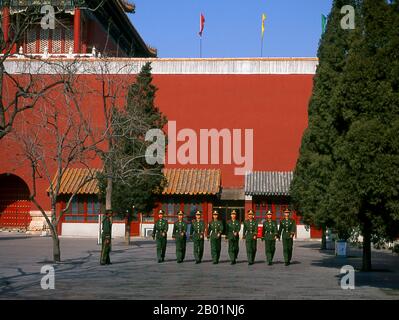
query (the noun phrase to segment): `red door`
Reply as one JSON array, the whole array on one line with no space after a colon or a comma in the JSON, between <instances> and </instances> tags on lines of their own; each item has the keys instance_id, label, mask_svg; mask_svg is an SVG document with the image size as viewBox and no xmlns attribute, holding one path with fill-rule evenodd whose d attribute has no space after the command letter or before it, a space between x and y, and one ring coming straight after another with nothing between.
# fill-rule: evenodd
<instances>
[{"instance_id":1,"label":"red door","mask_svg":"<svg viewBox=\"0 0 399 320\"><path fill-rule=\"evenodd\" d=\"M29 189L23 180L14 175L2 174L4 175L0 175L0 227L7 228L20 228L27 229L31 221L30 211L31 205L29 198Z\"/></svg>"},{"instance_id":2,"label":"red door","mask_svg":"<svg viewBox=\"0 0 399 320\"><path fill-rule=\"evenodd\" d=\"M131 221L130 228L130 236L139 236L140 234L140 227L141 215L140 212L137 216L133 217L133 220Z\"/></svg>"},{"instance_id":3,"label":"red door","mask_svg":"<svg viewBox=\"0 0 399 320\"><path fill-rule=\"evenodd\" d=\"M310 231L310 237L313 239L321 239L322 237L322 229L318 229L313 226L311 226Z\"/></svg>"}]
</instances>

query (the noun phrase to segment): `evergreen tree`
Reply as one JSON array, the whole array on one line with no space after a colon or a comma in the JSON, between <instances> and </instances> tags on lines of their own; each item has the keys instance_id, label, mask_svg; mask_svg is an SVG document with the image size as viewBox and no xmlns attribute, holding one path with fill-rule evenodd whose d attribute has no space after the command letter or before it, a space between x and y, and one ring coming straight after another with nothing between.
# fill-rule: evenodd
<instances>
[{"instance_id":1,"label":"evergreen tree","mask_svg":"<svg viewBox=\"0 0 399 320\"><path fill-rule=\"evenodd\" d=\"M358 228L363 236L363 270L371 270L371 244L393 239L399 232L399 177L397 173L399 169L399 138L396 133L399 127L399 58L398 54L399 42L398 25L399 21L398 0L388 2L384 0L363 0L352 3L356 10L356 29L337 31L346 33L343 38L335 39L333 35L329 38L329 28L335 19L330 20L319 50L320 65L317 72L312 100L309 109L309 127L303 137L300 156L295 173L292 189L294 198L307 218L312 221L330 224L345 237ZM341 1L335 1L332 14L342 6ZM324 74L325 84L321 80L321 74ZM343 40L347 39L339 46L334 46ZM341 59L329 59L335 55ZM333 48L334 52L326 49Z\"/></svg>"},{"instance_id":2,"label":"evergreen tree","mask_svg":"<svg viewBox=\"0 0 399 320\"><path fill-rule=\"evenodd\" d=\"M385 0L363 0L359 22L355 31L359 36L352 44L341 80L337 88L338 94L334 102L344 124L333 150L336 167L328 192L330 196L330 208L346 214L335 217L343 224L347 221L355 221L363 237L363 257L362 270L371 271L371 242L376 244L392 239L399 234L399 199L398 195L399 177L397 173L399 169L399 137L393 133L398 131L399 115L398 64L399 60L398 51L399 35L397 31L399 14L396 6L388 4Z\"/></svg>"},{"instance_id":3,"label":"evergreen tree","mask_svg":"<svg viewBox=\"0 0 399 320\"><path fill-rule=\"evenodd\" d=\"M328 210L328 197L327 190L334 171L334 163L332 157L332 150L339 133L340 123L339 115L333 103L335 92L346 63L347 56L352 40L353 34L341 28L340 24L342 17L341 10L342 6L350 4L356 8L356 1L351 2L340 0L335 0L329 17L326 31L322 37L318 52L319 63L314 80L314 87L308 111L309 124L303 136L299 157L291 186L291 194L298 211L303 216L305 223L313 225L323 229L322 249L325 249L325 231L327 227L334 227L333 212Z\"/></svg>"},{"instance_id":4,"label":"evergreen tree","mask_svg":"<svg viewBox=\"0 0 399 320\"><path fill-rule=\"evenodd\" d=\"M136 78L135 82L130 86L125 106L122 110L113 109L112 131L113 141L108 160L113 172L112 205L113 211L128 219L127 230L127 241L132 214L147 213L151 211L155 204L157 194L161 191L164 184L164 177L162 172L163 164L157 164L151 165L147 163L145 156L146 149L153 142L144 140L148 129L162 129L167 121L154 103L157 89L152 83L151 67L150 63L146 63ZM103 178L102 189L105 193L105 180Z\"/></svg>"}]
</instances>

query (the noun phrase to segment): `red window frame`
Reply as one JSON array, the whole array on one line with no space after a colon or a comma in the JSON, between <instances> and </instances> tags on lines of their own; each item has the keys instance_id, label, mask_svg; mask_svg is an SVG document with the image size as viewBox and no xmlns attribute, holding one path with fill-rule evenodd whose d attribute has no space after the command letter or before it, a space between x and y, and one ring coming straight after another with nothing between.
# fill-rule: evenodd
<instances>
[{"instance_id":1,"label":"red window frame","mask_svg":"<svg viewBox=\"0 0 399 320\"><path fill-rule=\"evenodd\" d=\"M69 212L63 213L62 221L66 223L98 223L98 217L100 213L101 215L103 205L99 202L98 198L94 195L85 195L83 196L79 195L75 196L70 205ZM66 206L66 201L61 201L60 209L63 210ZM77 213L72 212L76 210L74 209L75 203L77 203ZM94 202L92 199L98 200ZM90 214L88 209L88 208L90 208Z\"/></svg>"}]
</instances>

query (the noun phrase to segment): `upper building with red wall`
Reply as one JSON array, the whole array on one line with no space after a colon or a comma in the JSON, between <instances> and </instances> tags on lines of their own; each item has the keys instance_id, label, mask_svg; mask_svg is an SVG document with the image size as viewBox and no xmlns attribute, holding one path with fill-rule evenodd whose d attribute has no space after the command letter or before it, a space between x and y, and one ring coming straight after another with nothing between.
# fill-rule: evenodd
<instances>
[{"instance_id":1,"label":"upper building with red wall","mask_svg":"<svg viewBox=\"0 0 399 320\"><path fill-rule=\"evenodd\" d=\"M255 210L257 219L261 220L267 210L272 210L278 220L283 209L289 206L289 183L298 157L302 134L307 125L307 108L312 91L313 79L318 61L314 58L156 59L156 50L147 46L125 14L134 12L135 7L122 0L106 1L95 10L88 10L99 4L101 0L69 1L52 1L58 11L56 29L45 30L35 26L27 30L23 37L13 43L12 26L21 10L25 10L23 2L0 1L6 50L11 48L11 54L4 63L7 73L20 80L29 75L44 83L50 83L63 72L53 66L60 64L73 66L74 86L81 93L79 102L94 125L100 128L104 123L101 89L104 76L119 90L115 97L115 104L120 107L125 103L127 89L145 62L151 62L154 85L158 88L155 103L169 120L163 131L169 136L165 164L168 186L160 197L155 211L162 207L167 212L171 223L177 210L184 210L189 216L198 209L204 212L206 222L215 208L222 212L222 219L227 219L229 212L234 208L242 221L248 208ZM22 207L29 214L37 216L37 211L27 199L33 188L30 167L22 155L20 147L11 135L0 140L0 183L4 197L0 199L0 213L5 209ZM93 222L93 213L100 209L91 196L82 193L75 209L84 213L69 213L63 221L62 233L74 235L76 230L88 228L79 222ZM37 198L45 210L51 209L47 192L49 180L38 178ZM16 89L12 79L5 77L3 81L3 101L9 101L13 98ZM154 221L142 219L139 234L143 235ZM34 109L19 115L17 123L34 117ZM102 168L102 162L97 156L87 163L91 168ZM59 110L65 110L66 106L62 98L54 96L53 100ZM76 171L71 170L66 178L77 179ZM51 164L49 170L53 177L56 172L55 164ZM61 198L59 210L64 205ZM61 190L61 194L67 194L67 190ZM95 188L89 192L97 192Z\"/></svg>"},{"instance_id":2,"label":"upper building with red wall","mask_svg":"<svg viewBox=\"0 0 399 320\"><path fill-rule=\"evenodd\" d=\"M146 61L152 62L153 82L158 89L155 103L165 115L169 122L165 129L169 142L167 150L170 154L172 140L177 140L180 133L189 130L196 135L196 155L188 165L177 157L176 163L170 163L169 153L165 157L165 167L179 169L220 169L220 184L221 190L233 189L244 190L245 176L236 174L235 170L243 166L234 162L233 155L231 163L223 163L223 139L219 139L219 162L211 165L210 139L208 149L209 153L208 160L201 164L200 154L201 130L215 129L218 133L227 130L233 146L233 130L239 130L240 152L244 156L247 143L244 136L246 130L252 130L251 139L253 143L252 153L246 155L251 158L252 165L247 171L292 171L296 165L302 134L307 125L307 108L312 90L313 78L317 64L317 59L309 58L215 59L152 59L114 58L106 60L93 58L81 58L77 70L76 85L91 89L91 94L82 97L82 105L92 116L92 120L100 126L103 121L101 110L101 96L93 93L100 88L99 76L101 64L107 63L109 75L116 81L127 86L134 81L135 75ZM18 153L12 151L18 149L10 139L3 139L0 143L0 147L11 156L0 158L0 173L12 173L20 177L30 184L29 168L23 165L16 167L18 160ZM35 69L40 64L21 58L13 58L6 61L6 68L18 74L18 68L29 69L31 73L51 80L52 75L50 70ZM46 190L49 184L42 180L39 199L46 203ZM176 144L175 153L189 140L184 134ZM122 106L125 100L125 90L118 98L118 104ZM98 159L92 162L93 167L100 168L102 162ZM175 126L175 133L168 130L171 125Z\"/></svg>"},{"instance_id":3,"label":"upper building with red wall","mask_svg":"<svg viewBox=\"0 0 399 320\"><path fill-rule=\"evenodd\" d=\"M73 0L38 0L34 2L27 0L1 0L0 4L2 20L2 28L5 42L10 44L12 54L22 53L27 54L35 54L64 55L71 53L84 55L92 53L94 48L103 55L117 57L156 57L156 50L148 47L130 21L126 13L135 13L135 5L131 4L124 0ZM36 8L37 17L29 26L23 26L27 29L23 36L14 39L16 22L19 15L23 14L32 7ZM41 28L41 19L46 14L38 14L44 5L50 5L54 8L55 18L54 28ZM25 21L21 17L19 21Z\"/></svg>"}]
</instances>

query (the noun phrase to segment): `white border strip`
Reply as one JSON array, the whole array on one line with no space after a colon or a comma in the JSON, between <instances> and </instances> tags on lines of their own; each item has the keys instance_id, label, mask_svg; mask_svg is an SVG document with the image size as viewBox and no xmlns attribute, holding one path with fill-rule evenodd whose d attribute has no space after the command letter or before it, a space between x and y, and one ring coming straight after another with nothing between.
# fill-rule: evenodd
<instances>
[{"instance_id":1,"label":"white border strip","mask_svg":"<svg viewBox=\"0 0 399 320\"><path fill-rule=\"evenodd\" d=\"M150 59L122 58L100 59L96 58L58 59L35 60L24 58L10 58L5 61L5 69L11 74L19 74L23 73L38 74L60 74L66 68L73 71L76 74L136 74L147 61L152 62L152 73L155 74L280 74L284 75L293 74L315 74L318 63L318 58L271 58L223 59Z\"/></svg>"}]
</instances>

